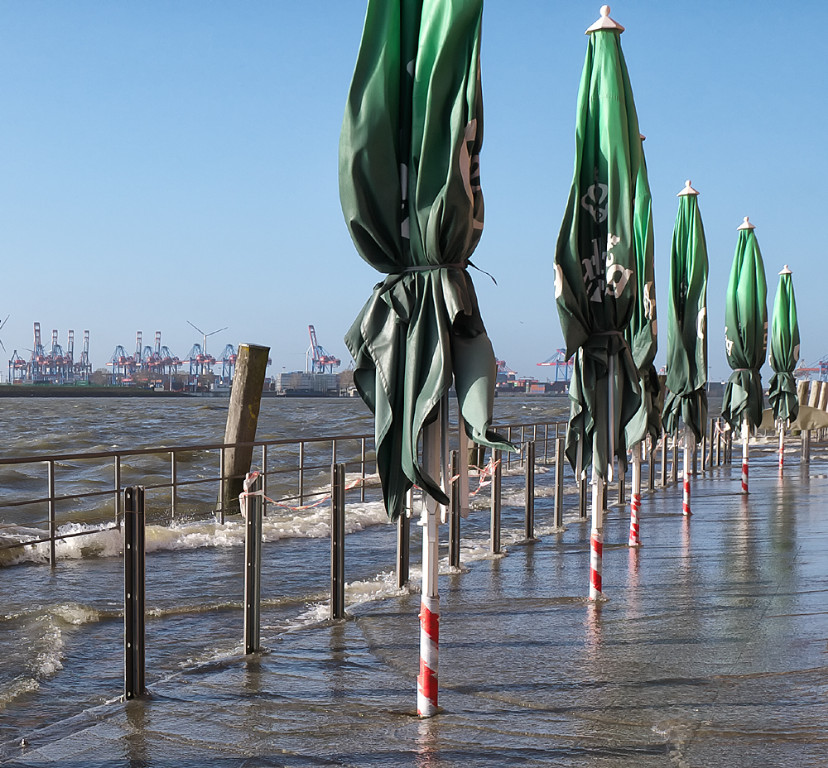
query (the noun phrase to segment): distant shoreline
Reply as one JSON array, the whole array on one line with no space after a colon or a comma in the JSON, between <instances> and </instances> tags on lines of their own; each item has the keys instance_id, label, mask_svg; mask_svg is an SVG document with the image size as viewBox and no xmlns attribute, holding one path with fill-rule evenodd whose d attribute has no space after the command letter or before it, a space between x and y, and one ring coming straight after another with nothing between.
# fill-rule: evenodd
<instances>
[{"instance_id":1,"label":"distant shoreline","mask_svg":"<svg viewBox=\"0 0 828 768\"><path fill-rule=\"evenodd\" d=\"M125 387L91 386L7 385L0 385L0 398L35 398L50 397L79 398L98 397L141 398L177 398L199 396L198 393L192 393L161 391L139 388Z\"/></svg>"}]
</instances>

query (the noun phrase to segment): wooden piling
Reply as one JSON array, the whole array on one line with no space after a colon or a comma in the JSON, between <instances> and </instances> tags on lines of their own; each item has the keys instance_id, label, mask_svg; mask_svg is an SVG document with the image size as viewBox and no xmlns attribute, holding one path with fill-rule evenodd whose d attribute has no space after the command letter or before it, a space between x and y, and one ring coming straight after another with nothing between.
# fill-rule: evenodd
<instances>
[{"instance_id":1,"label":"wooden piling","mask_svg":"<svg viewBox=\"0 0 828 768\"><path fill-rule=\"evenodd\" d=\"M242 491L245 476L250 471L258 418L268 359L269 347L240 343L231 393L224 440L225 444L243 444L224 450L224 473L219 499L220 509L224 512L239 512L238 498Z\"/></svg>"}]
</instances>

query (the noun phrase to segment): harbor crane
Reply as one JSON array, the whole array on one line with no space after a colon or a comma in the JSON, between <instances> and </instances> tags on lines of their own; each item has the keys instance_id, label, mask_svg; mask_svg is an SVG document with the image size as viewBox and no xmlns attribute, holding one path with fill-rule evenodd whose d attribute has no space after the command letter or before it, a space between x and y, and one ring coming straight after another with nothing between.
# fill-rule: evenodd
<instances>
[{"instance_id":1,"label":"harbor crane","mask_svg":"<svg viewBox=\"0 0 828 768\"><path fill-rule=\"evenodd\" d=\"M340 366L341 360L326 352L324 348L318 344L315 329L313 325L309 325L310 346L306 354L306 370L310 367L310 373L325 373L326 371L333 374L333 369Z\"/></svg>"},{"instance_id":2,"label":"harbor crane","mask_svg":"<svg viewBox=\"0 0 828 768\"><path fill-rule=\"evenodd\" d=\"M557 349L555 355L542 362L537 363L538 366L555 366L555 382L568 382L571 380L574 362L574 357L567 360L565 349Z\"/></svg>"}]
</instances>

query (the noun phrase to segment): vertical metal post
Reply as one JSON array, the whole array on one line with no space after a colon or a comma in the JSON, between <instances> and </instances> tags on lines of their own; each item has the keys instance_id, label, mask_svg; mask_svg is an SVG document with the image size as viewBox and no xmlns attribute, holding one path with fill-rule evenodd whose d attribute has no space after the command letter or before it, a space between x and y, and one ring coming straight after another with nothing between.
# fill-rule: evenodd
<instances>
[{"instance_id":1,"label":"vertical metal post","mask_svg":"<svg viewBox=\"0 0 828 768\"><path fill-rule=\"evenodd\" d=\"M660 485L662 489L667 486L667 449L668 437L667 433L663 432L662 433L660 442L661 446L660 479Z\"/></svg>"},{"instance_id":2,"label":"vertical metal post","mask_svg":"<svg viewBox=\"0 0 828 768\"><path fill-rule=\"evenodd\" d=\"M361 439L361 457L360 461L361 469L360 497L360 501L364 503L365 501L365 489L366 471L365 467L366 463L366 440L363 436Z\"/></svg>"},{"instance_id":3,"label":"vertical metal post","mask_svg":"<svg viewBox=\"0 0 828 768\"><path fill-rule=\"evenodd\" d=\"M548 464L548 450L549 426L549 422L544 425L544 464Z\"/></svg>"},{"instance_id":4,"label":"vertical metal post","mask_svg":"<svg viewBox=\"0 0 828 768\"><path fill-rule=\"evenodd\" d=\"M121 485L121 470L120 455L115 455L114 476L114 506L116 527L121 530L122 510Z\"/></svg>"},{"instance_id":5,"label":"vertical metal post","mask_svg":"<svg viewBox=\"0 0 828 768\"><path fill-rule=\"evenodd\" d=\"M535 480L534 471L535 465L536 445L535 441L529 441L526 445L525 470L525 536L527 540L534 539L534 508Z\"/></svg>"},{"instance_id":6,"label":"vertical metal post","mask_svg":"<svg viewBox=\"0 0 828 768\"><path fill-rule=\"evenodd\" d=\"M501 522L501 494L502 472L501 450L493 450L493 468L491 488L490 542L490 549L493 554L499 554L501 550L500 534Z\"/></svg>"},{"instance_id":7,"label":"vertical metal post","mask_svg":"<svg viewBox=\"0 0 828 768\"><path fill-rule=\"evenodd\" d=\"M396 562L397 584L398 589L402 589L409 582L410 540L410 520L409 513L412 508L413 500L413 491L409 490L405 507L402 512L397 521L397 543Z\"/></svg>"},{"instance_id":8,"label":"vertical metal post","mask_svg":"<svg viewBox=\"0 0 828 768\"><path fill-rule=\"evenodd\" d=\"M48 462L48 514L50 537L50 565L53 569L56 565L56 512L55 489L55 465L53 459Z\"/></svg>"},{"instance_id":9,"label":"vertical metal post","mask_svg":"<svg viewBox=\"0 0 828 768\"><path fill-rule=\"evenodd\" d=\"M244 596L244 640L245 654L253 653L260 650L260 614L261 592L262 534L263 499L263 479L260 472L248 473L244 481L241 502L241 509L245 519L245 563Z\"/></svg>"},{"instance_id":10,"label":"vertical metal post","mask_svg":"<svg viewBox=\"0 0 828 768\"><path fill-rule=\"evenodd\" d=\"M345 612L344 538L345 516L345 464L333 464L331 472L331 597L330 618L335 619L344 618Z\"/></svg>"},{"instance_id":11,"label":"vertical metal post","mask_svg":"<svg viewBox=\"0 0 828 768\"><path fill-rule=\"evenodd\" d=\"M170 499L171 509L171 518L175 520L176 514L177 488L177 468L176 455L174 451L170 451L170 461L171 465L170 469L171 475ZM120 498L120 494L116 494L116 498Z\"/></svg>"},{"instance_id":12,"label":"vertical metal post","mask_svg":"<svg viewBox=\"0 0 828 768\"><path fill-rule=\"evenodd\" d=\"M461 483L456 481L451 484L449 519L449 566L457 568L460 564L460 530L461 508ZM459 476L459 451L451 451L451 478Z\"/></svg>"},{"instance_id":13,"label":"vertical metal post","mask_svg":"<svg viewBox=\"0 0 828 768\"><path fill-rule=\"evenodd\" d=\"M648 474L648 490L653 491L655 487L655 442L652 437L652 435L648 435L646 444L647 448Z\"/></svg>"},{"instance_id":14,"label":"vertical metal post","mask_svg":"<svg viewBox=\"0 0 828 768\"><path fill-rule=\"evenodd\" d=\"M511 452L507 452L506 462L507 470L511 465ZM512 443L512 427L510 426L507 430L507 440Z\"/></svg>"},{"instance_id":15,"label":"vertical metal post","mask_svg":"<svg viewBox=\"0 0 828 768\"><path fill-rule=\"evenodd\" d=\"M332 441L332 447L331 464L333 465L337 463L337 442L334 438Z\"/></svg>"},{"instance_id":16,"label":"vertical metal post","mask_svg":"<svg viewBox=\"0 0 828 768\"><path fill-rule=\"evenodd\" d=\"M224 503L226 486L225 469L225 450L223 446L220 450L220 484L219 507L219 523L224 525L225 519L225 514Z\"/></svg>"},{"instance_id":17,"label":"vertical metal post","mask_svg":"<svg viewBox=\"0 0 828 768\"><path fill-rule=\"evenodd\" d=\"M267 516L268 492L268 473L267 469L268 465L268 447L266 444L262 446L262 467L261 471L262 485L262 512L263 516Z\"/></svg>"},{"instance_id":18,"label":"vertical metal post","mask_svg":"<svg viewBox=\"0 0 828 768\"><path fill-rule=\"evenodd\" d=\"M673 435L672 446L671 477L671 484L676 484L678 477L678 431Z\"/></svg>"},{"instance_id":19,"label":"vertical metal post","mask_svg":"<svg viewBox=\"0 0 828 768\"><path fill-rule=\"evenodd\" d=\"M304 473L305 445L304 441L300 441L299 446L299 455L298 462L299 460L298 477L298 488L299 506L304 506Z\"/></svg>"},{"instance_id":20,"label":"vertical metal post","mask_svg":"<svg viewBox=\"0 0 828 768\"><path fill-rule=\"evenodd\" d=\"M124 608L125 682L124 695L127 700L142 696L146 693L145 684L145 521L144 490L143 486L130 486L124 490Z\"/></svg>"},{"instance_id":21,"label":"vertical metal post","mask_svg":"<svg viewBox=\"0 0 828 768\"><path fill-rule=\"evenodd\" d=\"M525 425L521 425L520 429L521 433L520 443L521 447L520 462L519 466L523 467L525 463L525 455L524 455L526 443L525 434Z\"/></svg>"},{"instance_id":22,"label":"vertical metal post","mask_svg":"<svg viewBox=\"0 0 828 768\"><path fill-rule=\"evenodd\" d=\"M557 528L563 528L563 501L564 479L565 445L565 438L556 438L555 445L555 485L554 518L553 525Z\"/></svg>"},{"instance_id":23,"label":"vertical metal post","mask_svg":"<svg viewBox=\"0 0 828 768\"><path fill-rule=\"evenodd\" d=\"M618 475L618 503L619 507L623 507L625 504L625 473L622 473L619 466ZM640 450L640 445L636 444L633 448L633 450Z\"/></svg>"}]
</instances>

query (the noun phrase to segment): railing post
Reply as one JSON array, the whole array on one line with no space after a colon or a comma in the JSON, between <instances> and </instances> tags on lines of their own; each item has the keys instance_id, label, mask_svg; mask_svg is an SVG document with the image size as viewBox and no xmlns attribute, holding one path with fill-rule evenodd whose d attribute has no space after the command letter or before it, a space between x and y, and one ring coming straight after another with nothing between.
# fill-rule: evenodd
<instances>
[{"instance_id":1,"label":"railing post","mask_svg":"<svg viewBox=\"0 0 828 768\"><path fill-rule=\"evenodd\" d=\"M493 450L493 465L491 489L490 544L492 554L499 554L501 550L500 534L501 522L501 493L502 473L501 450Z\"/></svg>"},{"instance_id":2,"label":"railing post","mask_svg":"<svg viewBox=\"0 0 828 768\"><path fill-rule=\"evenodd\" d=\"M171 504L171 519L175 520L176 514L177 488L177 464L175 451L170 452L171 468L171 483L170 492L171 496L170 500ZM120 498L120 494L116 494L116 498Z\"/></svg>"},{"instance_id":3,"label":"railing post","mask_svg":"<svg viewBox=\"0 0 828 768\"><path fill-rule=\"evenodd\" d=\"M120 455L115 455L114 480L114 497L115 517L116 527L121 530L122 509L121 486L121 470Z\"/></svg>"},{"instance_id":4,"label":"railing post","mask_svg":"<svg viewBox=\"0 0 828 768\"><path fill-rule=\"evenodd\" d=\"M332 464L331 475L331 593L330 619L339 619L344 618L345 612L344 539L345 517L345 464Z\"/></svg>"},{"instance_id":5,"label":"railing post","mask_svg":"<svg viewBox=\"0 0 828 768\"><path fill-rule=\"evenodd\" d=\"M268 447L266 444L262 446L262 462L261 466L262 490L262 512L263 516L267 516L268 490L268 481L267 483L268 473L267 469L268 465Z\"/></svg>"},{"instance_id":6,"label":"railing post","mask_svg":"<svg viewBox=\"0 0 828 768\"><path fill-rule=\"evenodd\" d=\"M298 462L299 460L298 477L298 488L299 506L304 506L304 473L305 445L304 441L300 441L299 446L299 455Z\"/></svg>"},{"instance_id":7,"label":"railing post","mask_svg":"<svg viewBox=\"0 0 828 768\"><path fill-rule=\"evenodd\" d=\"M410 524L410 520L409 513L413 506L413 491L409 490L407 494L407 499L405 507L397 520L397 540L396 563L397 585L398 589L402 589L409 582Z\"/></svg>"},{"instance_id":8,"label":"railing post","mask_svg":"<svg viewBox=\"0 0 828 768\"><path fill-rule=\"evenodd\" d=\"M625 504L625 473L621 471L620 465L619 461L618 476L618 505L623 508ZM633 450L640 449L638 446L634 446Z\"/></svg>"},{"instance_id":9,"label":"railing post","mask_svg":"<svg viewBox=\"0 0 828 768\"><path fill-rule=\"evenodd\" d=\"M127 700L142 696L146 693L145 684L145 523L144 490L143 486L129 486L124 492L124 598L125 685L124 694Z\"/></svg>"},{"instance_id":10,"label":"railing post","mask_svg":"<svg viewBox=\"0 0 828 768\"><path fill-rule=\"evenodd\" d=\"M219 508L219 521L222 526L225 522L225 502L227 490L226 480L225 476L226 464L224 446L220 450L220 485Z\"/></svg>"},{"instance_id":11,"label":"railing post","mask_svg":"<svg viewBox=\"0 0 828 768\"><path fill-rule=\"evenodd\" d=\"M662 433L660 442L661 446L660 479L660 485L662 489L666 487L667 483L667 449L668 437L667 433L663 432Z\"/></svg>"},{"instance_id":12,"label":"railing post","mask_svg":"<svg viewBox=\"0 0 828 768\"><path fill-rule=\"evenodd\" d=\"M554 517L553 524L555 528L563 528L563 502L564 480L565 446L565 438L556 438L555 451L555 486L554 509Z\"/></svg>"},{"instance_id":13,"label":"railing post","mask_svg":"<svg viewBox=\"0 0 828 768\"><path fill-rule=\"evenodd\" d=\"M55 465L53 459L48 462L48 514L50 537L50 565L52 568L56 567L56 512L55 489Z\"/></svg>"},{"instance_id":14,"label":"railing post","mask_svg":"<svg viewBox=\"0 0 828 768\"><path fill-rule=\"evenodd\" d=\"M243 486L243 491L240 501L240 507L245 520L245 567L244 590L244 623L243 627L245 654L250 654L260 650L260 619L262 540L263 490L263 479L259 472L247 473Z\"/></svg>"},{"instance_id":15,"label":"railing post","mask_svg":"<svg viewBox=\"0 0 828 768\"><path fill-rule=\"evenodd\" d=\"M461 508L461 483L457 480L451 483L451 491L450 495L451 503L449 513L449 566L458 568L460 564L460 530ZM457 478L459 473L459 451L451 451L451 478Z\"/></svg>"},{"instance_id":16,"label":"railing post","mask_svg":"<svg viewBox=\"0 0 828 768\"><path fill-rule=\"evenodd\" d=\"M526 443L525 476L525 536L528 541L534 539L534 503L535 479L534 470L535 466L536 444L534 440Z\"/></svg>"},{"instance_id":17,"label":"railing post","mask_svg":"<svg viewBox=\"0 0 828 768\"><path fill-rule=\"evenodd\" d=\"M673 434L672 447L671 476L671 484L676 485L678 478L678 432Z\"/></svg>"},{"instance_id":18,"label":"railing post","mask_svg":"<svg viewBox=\"0 0 828 768\"><path fill-rule=\"evenodd\" d=\"M365 489L366 471L365 467L366 461L366 440L363 436L361 439L361 472L360 495L360 501L364 503L365 501Z\"/></svg>"},{"instance_id":19,"label":"railing post","mask_svg":"<svg viewBox=\"0 0 828 768\"><path fill-rule=\"evenodd\" d=\"M648 450L647 454L648 466L648 490L653 491L655 487L655 457L656 443L652 436L653 435L648 435L646 444Z\"/></svg>"}]
</instances>

